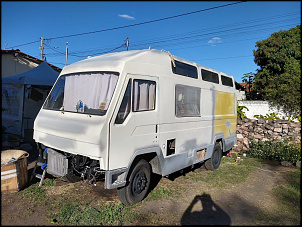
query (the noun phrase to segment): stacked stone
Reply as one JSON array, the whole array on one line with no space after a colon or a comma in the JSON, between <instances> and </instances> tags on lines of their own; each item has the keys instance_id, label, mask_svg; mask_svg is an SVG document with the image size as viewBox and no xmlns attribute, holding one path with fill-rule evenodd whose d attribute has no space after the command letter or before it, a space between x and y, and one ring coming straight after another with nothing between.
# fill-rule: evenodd
<instances>
[{"instance_id":1,"label":"stacked stone","mask_svg":"<svg viewBox=\"0 0 302 227\"><path fill-rule=\"evenodd\" d=\"M257 119L251 119L245 118L243 119L237 119L237 131L236 129L237 136L237 143L234 147L233 150L237 152L243 152L249 148L249 142L253 140L260 141L266 141L270 139L275 139L282 140L280 139L290 138L294 142L301 143L301 122L292 122L285 120L269 120L261 118Z\"/></svg>"}]
</instances>

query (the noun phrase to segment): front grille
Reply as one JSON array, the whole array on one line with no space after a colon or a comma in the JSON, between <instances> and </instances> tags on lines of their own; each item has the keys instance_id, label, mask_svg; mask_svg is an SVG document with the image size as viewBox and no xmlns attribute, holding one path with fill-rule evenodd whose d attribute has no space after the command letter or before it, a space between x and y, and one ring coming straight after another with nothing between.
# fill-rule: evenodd
<instances>
[{"instance_id":1,"label":"front grille","mask_svg":"<svg viewBox=\"0 0 302 227\"><path fill-rule=\"evenodd\" d=\"M47 148L47 173L59 176L64 176L67 174L68 170L68 159L63 155L53 150L54 149Z\"/></svg>"}]
</instances>

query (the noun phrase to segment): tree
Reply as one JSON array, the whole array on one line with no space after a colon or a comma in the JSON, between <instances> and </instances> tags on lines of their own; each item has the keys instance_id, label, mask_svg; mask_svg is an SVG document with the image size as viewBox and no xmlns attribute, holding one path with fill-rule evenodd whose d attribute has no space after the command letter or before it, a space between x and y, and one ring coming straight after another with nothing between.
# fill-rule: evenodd
<instances>
[{"instance_id":1,"label":"tree","mask_svg":"<svg viewBox=\"0 0 302 227\"><path fill-rule=\"evenodd\" d=\"M247 100L253 100L253 94L251 89L252 87L252 85L254 81L254 74L252 72L248 73L244 74L245 75L241 78L242 80L242 82L247 83L247 86L244 88L248 88Z\"/></svg>"},{"instance_id":2,"label":"tree","mask_svg":"<svg viewBox=\"0 0 302 227\"><path fill-rule=\"evenodd\" d=\"M281 30L272 34L268 39L256 42L257 50L253 50L255 63L260 67L255 75L254 82L254 89L258 91L263 99L268 101L273 105L283 109L288 115L293 114L297 114L301 115L301 90L300 86L301 82L301 70L300 66L301 56L301 26L299 25L287 31Z\"/></svg>"}]
</instances>

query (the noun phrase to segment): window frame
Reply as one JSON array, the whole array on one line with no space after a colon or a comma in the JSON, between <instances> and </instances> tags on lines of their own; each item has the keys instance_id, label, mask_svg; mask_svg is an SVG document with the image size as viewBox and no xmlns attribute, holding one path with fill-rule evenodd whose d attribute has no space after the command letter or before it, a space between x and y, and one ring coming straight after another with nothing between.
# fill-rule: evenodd
<instances>
[{"instance_id":1,"label":"window frame","mask_svg":"<svg viewBox=\"0 0 302 227\"><path fill-rule=\"evenodd\" d=\"M61 75L59 77L51 90L42 106L43 109L47 110L65 112L79 114L89 115L102 116L106 115L107 111L108 110L113 97L116 90L117 84L119 79L120 73L115 71L88 71L86 72L77 72ZM111 74L117 76L117 80L108 105L108 108L105 110L92 109L88 109L88 111L82 111L84 112L79 111L75 111L67 110L64 107L62 110L63 104L62 102L62 108L53 108L54 103L53 105L52 103L52 107L49 107L48 101L51 97L52 93L53 95L54 90L59 89L55 86L59 86L62 82L64 86L63 93L63 98L64 100L65 93L65 89L66 77L71 76L79 76L83 75L84 76L90 74ZM54 97L58 98L57 95Z\"/></svg>"},{"instance_id":2,"label":"window frame","mask_svg":"<svg viewBox=\"0 0 302 227\"><path fill-rule=\"evenodd\" d=\"M234 87L234 85L233 78L223 75L221 75L221 81L222 85L230 87ZM230 83L231 81L231 85Z\"/></svg>"},{"instance_id":3,"label":"window frame","mask_svg":"<svg viewBox=\"0 0 302 227\"><path fill-rule=\"evenodd\" d=\"M132 112L139 112L152 111L156 109L156 88L157 84L156 81L152 80L144 79L133 79L132 82L132 86L131 93L132 91L131 104L132 104L131 107ZM134 84L135 82L136 81L145 81L154 83L155 88L154 89L154 100L153 109L139 110L134 110L135 88Z\"/></svg>"},{"instance_id":4,"label":"window frame","mask_svg":"<svg viewBox=\"0 0 302 227\"><path fill-rule=\"evenodd\" d=\"M175 84L175 115L177 118L190 117L201 117L201 88L199 87L192 86L181 84ZM189 114L179 114L178 107L177 101L178 102L179 102L178 97L180 93L177 92L177 87L181 87L185 88L186 91L188 88L195 89L195 92L198 91L198 99L196 103L195 103L198 110L198 115L197 113ZM189 103L185 103L185 105L191 104Z\"/></svg>"},{"instance_id":5,"label":"window frame","mask_svg":"<svg viewBox=\"0 0 302 227\"><path fill-rule=\"evenodd\" d=\"M132 107L132 79L129 79L127 85L125 92L124 91L122 102L121 101L120 106L117 114L114 123L120 125L118 124L123 124L127 118L130 113L131 113ZM125 96L129 88L130 90L130 92L128 100L129 102L130 107L129 108L129 112L125 114L126 115L122 118L118 118L122 106L125 98L127 97ZM126 108L125 109L126 111Z\"/></svg>"},{"instance_id":6,"label":"window frame","mask_svg":"<svg viewBox=\"0 0 302 227\"><path fill-rule=\"evenodd\" d=\"M213 83L218 84L219 84L219 77L218 73L210 71L210 70L205 69L201 69L201 79L204 81ZM210 73L212 77L209 79L208 78L210 77L203 77L204 73L203 72L204 70L207 74L208 72L208 76ZM209 80L212 78L213 78L213 80Z\"/></svg>"},{"instance_id":7,"label":"window frame","mask_svg":"<svg viewBox=\"0 0 302 227\"><path fill-rule=\"evenodd\" d=\"M179 61L175 60L174 59L175 66L174 68L173 62L171 62L172 72L175 74L187 77L189 78L198 79L198 70L196 66ZM193 68L194 70L194 76L191 76L190 73L185 74L185 73L186 72L193 72ZM182 72L177 71L177 69L184 70L184 72L180 71ZM185 66L187 67L184 67Z\"/></svg>"}]
</instances>

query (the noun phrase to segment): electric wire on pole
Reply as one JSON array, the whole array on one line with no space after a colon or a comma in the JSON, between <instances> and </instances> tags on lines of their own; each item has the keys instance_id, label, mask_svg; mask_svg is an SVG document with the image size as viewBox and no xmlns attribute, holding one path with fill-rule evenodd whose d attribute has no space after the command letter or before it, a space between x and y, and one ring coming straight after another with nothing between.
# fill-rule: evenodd
<instances>
[{"instance_id":1,"label":"electric wire on pole","mask_svg":"<svg viewBox=\"0 0 302 227\"><path fill-rule=\"evenodd\" d=\"M127 48L127 52L128 51L129 43L129 38L126 38L125 42L126 40L126 43L125 44Z\"/></svg>"},{"instance_id":2,"label":"electric wire on pole","mask_svg":"<svg viewBox=\"0 0 302 227\"><path fill-rule=\"evenodd\" d=\"M66 62L65 66L67 66L68 52L68 42L66 42Z\"/></svg>"}]
</instances>

